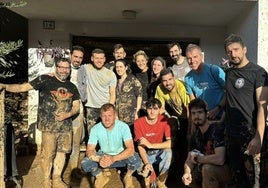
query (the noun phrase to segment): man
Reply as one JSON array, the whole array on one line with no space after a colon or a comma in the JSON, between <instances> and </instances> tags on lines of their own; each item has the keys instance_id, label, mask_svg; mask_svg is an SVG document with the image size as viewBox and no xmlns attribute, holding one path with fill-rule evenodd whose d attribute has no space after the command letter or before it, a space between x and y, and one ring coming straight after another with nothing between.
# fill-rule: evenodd
<instances>
[{"instance_id":1,"label":"man","mask_svg":"<svg viewBox=\"0 0 268 188\"><path fill-rule=\"evenodd\" d=\"M225 39L224 45L226 53L233 67L226 71L226 109L225 107L226 115L225 120L227 143L227 152L231 166L234 171L237 183L237 187L241 187L245 188L254 186L259 188L259 161L259 154L262 146L267 112L267 105L264 99L265 94L262 94L263 90L268 87L267 73L263 68L249 61L246 56L247 49L241 38L236 35L232 34Z\"/></svg>"},{"instance_id":2,"label":"man","mask_svg":"<svg viewBox=\"0 0 268 188\"><path fill-rule=\"evenodd\" d=\"M73 127L73 138L72 151L70 156L69 163L70 171L74 177L81 177L78 170L78 165L80 150L80 146L84 136L84 114L83 105L84 104L80 103L80 113L73 117L73 123L72 121ZM78 74L78 70L80 67L82 63L84 55L84 48L80 46L73 46L71 52L70 61L71 59L71 70L70 81L77 86L78 86L78 79L77 81Z\"/></svg>"},{"instance_id":3,"label":"man","mask_svg":"<svg viewBox=\"0 0 268 188\"><path fill-rule=\"evenodd\" d=\"M126 57L126 53L122 44L115 44L113 48L113 55L115 60L122 59L124 59ZM115 61L110 61L110 62L105 64L105 67L111 70L113 70L115 66Z\"/></svg>"},{"instance_id":4,"label":"man","mask_svg":"<svg viewBox=\"0 0 268 188\"><path fill-rule=\"evenodd\" d=\"M199 98L192 100L189 104L189 111L191 120L193 124L197 127L195 131L191 137L190 148L187 159L184 166L184 173L182 177L182 180L185 185L192 187L198 187L198 184L202 184L202 188L214 188L225 187L231 183L231 174L228 166L225 161L225 146L224 139L223 126L216 124L210 124L207 118L208 113L207 109L207 105L204 100Z\"/></svg>"},{"instance_id":5,"label":"man","mask_svg":"<svg viewBox=\"0 0 268 188\"><path fill-rule=\"evenodd\" d=\"M72 138L72 116L76 115L79 111L79 94L74 84L67 80L67 79L70 74L71 64L70 59L62 58L55 63L55 76L43 75L27 83L21 84L0 84L0 90L5 89L10 92L18 93L19 92L24 92L35 89L39 91L38 123L38 127L42 132L42 151L44 180L43 187L46 188L52 187L50 178L52 169L53 167L52 182L54 187L62 188L67 186L61 179L61 174L65 163L66 153L71 152Z\"/></svg>"},{"instance_id":6,"label":"man","mask_svg":"<svg viewBox=\"0 0 268 188\"><path fill-rule=\"evenodd\" d=\"M81 97L81 99L84 104L86 111L86 116L88 128L88 133L94 124L99 121L100 108L103 104L108 103L115 104L116 93L115 95L117 80L116 76L114 72L103 66L106 60L104 51L100 49L94 49L91 56L91 60L94 64L88 64L82 65L78 72L78 86Z\"/></svg>"},{"instance_id":7,"label":"man","mask_svg":"<svg viewBox=\"0 0 268 188\"><path fill-rule=\"evenodd\" d=\"M108 103L101 106L101 121L97 124L91 129L87 147L86 156L83 160L81 164L84 171L87 172L96 177L94 187L98 188L102 188L107 184L109 180L109 176L105 173L102 172L102 169L111 168L123 167L127 166L128 170L124 178L124 184L126 188L134 188L132 176L133 172L137 170L140 165L141 161L139 156L134 150L134 146L132 136L128 125L121 121L116 119L116 113L114 105ZM96 147L98 143L100 150L96 153Z\"/></svg>"},{"instance_id":8,"label":"man","mask_svg":"<svg viewBox=\"0 0 268 188\"><path fill-rule=\"evenodd\" d=\"M171 68L174 74L175 78L180 80L183 81L186 74L191 70L187 62L187 61L186 57L182 56L182 50L180 44L176 42L171 42L173 43L168 44L168 48L169 52L171 58L174 62L173 66Z\"/></svg>"},{"instance_id":9,"label":"man","mask_svg":"<svg viewBox=\"0 0 268 188\"><path fill-rule=\"evenodd\" d=\"M174 162L178 163L179 168L175 168L180 171L180 176L183 172L182 171L184 162L187 156L187 136L188 128L187 111L187 107L190 100L189 96L187 95L185 86L183 82L179 80L175 79L174 75L171 69L167 68L162 70L160 74L161 80L161 84L159 84L156 90L155 98L160 99L162 106L171 117L172 133L172 141L173 145L174 155L176 159Z\"/></svg>"},{"instance_id":10,"label":"man","mask_svg":"<svg viewBox=\"0 0 268 188\"><path fill-rule=\"evenodd\" d=\"M168 120L162 115L160 115L160 112L162 104L158 99L153 98L146 101L146 108L147 116L142 117L138 119L134 122L134 127L135 139L138 143L138 150L142 160L144 164L143 171L154 172L153 164L159 164L159 174L157 180L157 184L158 188L166 188L165 182L168 175L168 170L169 170L172 158L171 143L171 131L170 126ZM150 176L145 178L145 182L146 188L150 188Z\"/></svg>"},{"instance_id":11,"label":"man","mask_svg":"<svg viewBox=\"0 0 268 188\"><path fill-rule=\"evenodd\" d=\"M197 45L193 44L189 44L186 49L186 55L189 65L192 70L185 76L185 80L187 92L190 96L191 101L196 98L200 98L204 100L208 105L208 118L211 120L220 120L221 118L224 101L225 74L223 70L219 67L215 65L207 64L203 63L203 56L201 48Z\"/></svg>"}]
</instances>

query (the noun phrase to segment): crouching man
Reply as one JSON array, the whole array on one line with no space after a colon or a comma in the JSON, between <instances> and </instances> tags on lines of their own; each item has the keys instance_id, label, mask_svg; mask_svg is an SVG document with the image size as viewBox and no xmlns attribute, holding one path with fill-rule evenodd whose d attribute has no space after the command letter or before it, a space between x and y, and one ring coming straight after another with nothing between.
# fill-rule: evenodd
<instances>
[{"instance_id":1,"label":"crouching man","mask_svg":"<svg viewBox=\"0 0 268 188\"><path fill-rule=\"evenodd\" d=\"M97 188L101 188L105 186L108 182L110 177L105 173L103 173L103 169L110 168L125 167L125 165L128 169L123 181L125 188L134 188L132 176L133 172L137 170L141 163L141 160L139 156L134 150L134 146L132 136L128 125L120 120L116 120L116 114L114 105L108 103L101 106L101 122L100 122L92 127L89 138L87 147L86 156L82 161L81 166L84 171L90 173L96 178L94 185ZM100 148L96 153L96 145L99 144Z\"/></svg>"},{"instance_id":2,"label":"crouching man","mask_svg":"<svg viewBox=\"0 0 268 188\"><path fill-rule=\"evenodd\" d=\"M158 99L154 98L153 99L149 99L146 103L147 116L137 119L134 123L135 141L138 141L138 150L144 164L143 172L150 172L154 173L153 164L159 164L159 174L156 180L157 188L166 188L165 182L167 178L169 169L171 162L172 157L171 144L171 129L167 118L160 114L162 104ZM145 184L146 188L150 188L150 177L145 177ZM147 173L142 175L146 176Z\"/></svg>"},{"instance_id":3,"label":"crouching man","mask_svg":"<svg viewBox=\"0 0 268 188\"><path fill-rule=\"evenodd\" d=\"M190 150L186 161L184 167L184 173L182 177L182 180L185 185L190 185L190 187L201 187L201 183L203 188L215 188L224 187L231 184L231 173L228 166L225 161L225 152L224 135L223 126L216 124L210 124L207 118L207 104L201 99L198 98L193 100L189 103L189 107L190 117L193 123L197 127L191 138L190 145Z\"/></svg>"}]
</instances>

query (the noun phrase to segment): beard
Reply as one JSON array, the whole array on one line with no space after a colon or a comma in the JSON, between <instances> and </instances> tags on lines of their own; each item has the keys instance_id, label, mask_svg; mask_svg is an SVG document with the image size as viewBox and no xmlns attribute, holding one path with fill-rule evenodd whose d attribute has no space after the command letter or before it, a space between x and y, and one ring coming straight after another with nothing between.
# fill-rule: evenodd
<instances>
[{"instance_id":1,"label":"beard","mask_svg":"<svg viewBox=\"0 0 268 188\"><path fill-rule=\"evenodd\" d=\"M203 127L201 126L205 125L206 121L206 118L205 120L199 119L195 119L193 122L193 124L197 127Z\"/></svg>"},{"instance_id":2,"label":"beard","mask_svg":"<svg viewBox=\"0 0 268 188\"><path fill-rule=\"evenodd\" d=\"M66 81L69 75L67 74L60 74L57 72L56 71L56 75L58 79L62 81Z\"/></svg>"},{"instance_id":3,"label":"beard","mask_svg":"<svg viewBox=\"0 0 268 188\"><path fill-rule=\"evenodd\" d=\"M179 60L179 55L175 55L170 58L175 62L177 62L178 58Z\"/></svg>"}]
</instances>

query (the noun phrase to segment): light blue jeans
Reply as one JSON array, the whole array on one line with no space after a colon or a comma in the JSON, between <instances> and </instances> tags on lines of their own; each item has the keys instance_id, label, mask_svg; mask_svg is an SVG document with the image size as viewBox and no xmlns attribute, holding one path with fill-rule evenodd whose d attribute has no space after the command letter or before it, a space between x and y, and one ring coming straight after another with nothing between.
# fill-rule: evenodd
<instances>
[{"instance_id":1,"label":"light blue jeans","mask_svg":"<svg viewBox=\"0 0 268 188\"><path fill-rule=\"evenodd\" d=\"M150 163L153 164L159 164L159 174L162 174L168 171L170 167L172 160L172 150L170 149L161 149L157 150L148 150L147 153L147 157Z\"/></svg>"},{"instance_id":2,"label":"light blue jeans","mask_svg":"<svg viewBox=\"0 0 268 188\"><path fill-rule=\"evenodd\" d=\"M110 166L109 168L127 167L128 170L132 170L135 171L140 167L141 161L140 157L139 157L138 153L135 152L133 156L131 156L125 160L117 161ZM87 157L86 157L82 160L81 165L82 169L86 172L89 173L94 176L98 175L102 170L102 169L99 165L99 163L91 160ZM101 156L105 154L104 153L99 151L98 153L97 151L97 155Z\"/></svg>"}]
</instances>

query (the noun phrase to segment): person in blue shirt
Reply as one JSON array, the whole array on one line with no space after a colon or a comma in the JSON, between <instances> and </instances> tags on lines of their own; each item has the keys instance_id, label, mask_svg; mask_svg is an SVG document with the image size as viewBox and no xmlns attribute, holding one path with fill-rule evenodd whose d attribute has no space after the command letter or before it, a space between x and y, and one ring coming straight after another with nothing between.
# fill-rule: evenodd
<instances>
[{"instance_id":1,"label":"person in blue shirt","mask_svg":"<svg viewBox=\"0 0 268 188\"><path fill-rule=\"evenodd\" d=\"M86 157L82 160L81 165L83 170L88 173L96 177L95 181L94 186L100 188L105 186L109 181L109 177L103 171L103 169L112 168L123 167L127 167L128 170L124 178L124 186L130 188L134 188L132 174L139 168L141 164L141 160L139 156L135 151L132 137L129 126L125 123L121 121L116 119L116 112L115 108L113 104L108 103L101 106L101 122L98 123L91 129L86 152ZM96 147L98 143L100 148L96 153Z\"/></svg>"},{"instance_id":2,"label":"person in blue shirt","mask_svg":"<svg viewBox=\"0 0 268 188\"><path fill-rule=\"evenodd\" d=\"M192 100L196 98L200 98L204 100L208 105L208 118L211 120L220 119L222 112L222 108L225 102L224 92L225 82L225 73L218 65L207 64L203 62L203 57L202 50L199 45L193 44L189 44L186 49L186 55L188 63L192 70L185 76L185 80L187 92Z\"/></svg>"}]
</instances>

